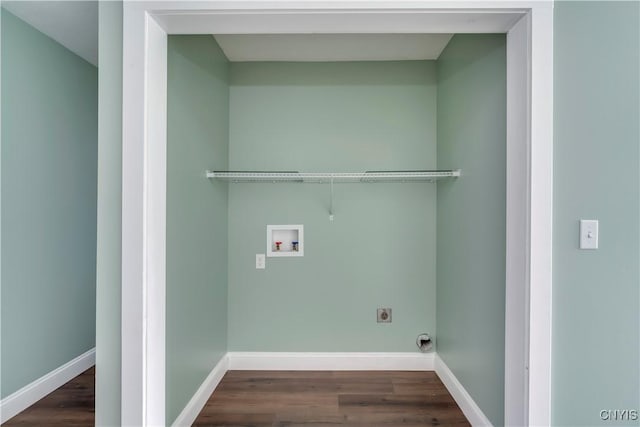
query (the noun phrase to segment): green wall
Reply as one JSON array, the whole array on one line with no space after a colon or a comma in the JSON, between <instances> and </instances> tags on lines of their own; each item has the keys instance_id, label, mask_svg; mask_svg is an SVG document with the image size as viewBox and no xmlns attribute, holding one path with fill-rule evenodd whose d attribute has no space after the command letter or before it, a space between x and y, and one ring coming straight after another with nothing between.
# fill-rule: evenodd
<instances>
[{"instance_id":1,"label":"green wall","mask_svg":"<svg viewBox=\"0 0 640 427\"><path fill-rule=\"evenodd\" d=\"M640 124L640 2L566 2L555 3L554 46L554 189L552 416L554 425L639 425L640 421L623 422L600 419L600 409L640 409L640 359L638 339L640 334L639 210L640 172L639 158ZM600 223L599 250L578 250L579 219L598 219Z\"/></svg>"},{"instance_id":2,"label":"green wall","mask_svg":"<svg viewBox=\"0 0 640 427\"><path fill-rule=\"evenodd\" d=\"M227 349L227 184L204 178L206 169L226 170L228 166L229 102L228 65L226 58L212 36L170 36L168 44L168 109L167 216L167 293L166 346L167 424L173 422Z\"/></svg>"},{"instance_id":3,"label":"green wall","mask_svg":"<svg viewBox=\"0 0 640 427\"><path fill-rule=\"evenodd\" d=\"M494 425L502 425L504 421L504 363L505 251L506 179L505 175L506 153L506 39L504 35L455 35L438 59L438 167L442 169L462 168L462 178L438 184L437 209L437 335L438 353Z\"/></svg>"},{"instance_id":4,"label":"green wall","mask_svg":"<svg viewBox=\"0 0 640 427\"><path fill-rule=\"evenodd\" d=\"M3 9L2 14L2 168L2 222L2 307L2 377L1 396L5 397L95 346L96 213L97 147L97 69Z\"/></svg>"},{"instance_id":5,"label":"green wall","mask_svg":"<svg viewBox=\"0 0 640 427\"><path fill-rule=\"evenodd\" d=\"M98 89L99 95L98 138L98 208L97 231L96 320L96 383L95 422L97 426L112 426L119 425L121 420L121 238L122 158L122 1L101 1L99 5L99 54Z\"/></svg>"},{"instance_id":6,"label":"green wall","mask_svg":"<svg viewBox=\"0 0 640 427\"><path fill-rule=\"evenodd\" d=\"M229 349L235 351L417 351L415 340L419 333L435 331L435 233L436 193L435 184L340 184L335 186L334 222L328 220L330 186L289 184L229 184ZM425 169L436 168L436 86L435 63L430 61L407 62L281 63L231 63L230 144L230 170L297 170L307 172L340 172L374 170ZM304 258L267 258L266 270L255 270L255 254L266 252L266 224L304 224L305 241ZM393 323L376 324L376 307L392 307Z\"/></svg>"}]
</instances>

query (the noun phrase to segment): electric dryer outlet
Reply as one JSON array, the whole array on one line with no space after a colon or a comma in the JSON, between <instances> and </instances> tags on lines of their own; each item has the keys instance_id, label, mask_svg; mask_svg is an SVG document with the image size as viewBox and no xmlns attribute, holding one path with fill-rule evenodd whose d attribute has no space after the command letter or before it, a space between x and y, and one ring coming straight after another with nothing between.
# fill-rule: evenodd
<instances>
[{"instance_id":1,"label":"electric dryer outlet","mask_svg":"<svg viewBox=\"0 0 640 427\"><path fill-rule=\"evenodd\" d=\"M377 311L377 322L380 323L391 323L392 321L392 309L390 308L378 308Z\"/></svg>"}]
</instances>

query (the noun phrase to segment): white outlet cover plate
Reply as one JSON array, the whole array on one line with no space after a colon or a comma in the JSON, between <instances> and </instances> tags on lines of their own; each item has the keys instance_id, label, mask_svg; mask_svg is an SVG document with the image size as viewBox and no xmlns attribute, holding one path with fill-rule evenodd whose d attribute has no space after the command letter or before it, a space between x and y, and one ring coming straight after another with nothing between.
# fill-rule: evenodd
<instances>
[{"instance_id":1,"label":"white outlet cover plate","mask_svg":"<svg viewBox=\"0 0 640 427\"><path fill-rule=\"evenodd\" d=\"M599 224L598 220L580 220L580 249L598 249L598 234Z\"/></svg>"},{"instance_id":2,"label":"white outlet cover plate","mask_svg":"<svg viewBox=\"0 0 640 427\"><path fill-rule=\"evenodd\" d=\"M256 254L256 269L265 269L266 260L265 255L266 254Z\"/></svg>"}]
</instances>

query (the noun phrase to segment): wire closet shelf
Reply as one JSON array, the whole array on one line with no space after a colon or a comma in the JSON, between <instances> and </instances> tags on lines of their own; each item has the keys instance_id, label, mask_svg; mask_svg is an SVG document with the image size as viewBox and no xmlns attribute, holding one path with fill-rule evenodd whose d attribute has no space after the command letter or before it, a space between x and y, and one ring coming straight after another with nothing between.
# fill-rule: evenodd
<instances>
[{"instance_id":1,"label":"wire closet shelf","mask_svg":"<svg viewBox=\"0 0 640 427\"><path fill-rule=\"evenodd\" d=\"M383 182L392 183L415 182L434 182L439 179L460 177L461 170L417 170L415 171L372 171L349 173L306 173L294 171L207 171L206 178L213 178L234 183L318 183L322 184L331 183L370 183Z\"/></svg>"}]
</instances>

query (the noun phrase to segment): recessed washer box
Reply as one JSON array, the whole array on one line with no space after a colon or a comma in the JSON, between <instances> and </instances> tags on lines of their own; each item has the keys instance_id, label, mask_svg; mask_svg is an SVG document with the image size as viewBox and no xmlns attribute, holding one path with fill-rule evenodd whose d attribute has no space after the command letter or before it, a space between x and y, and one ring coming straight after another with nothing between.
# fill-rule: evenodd
<instances>
[{"instance_id":1,"label":"recessed washer box","mask_svg":"<svg viewBox=\"0 0 640 427\"><path fill-rule=\"evenodd\" d=\"M303 225L267 225L267 257L299 257L304 255L304 240Z\"/></svg>"}]
</instances>

